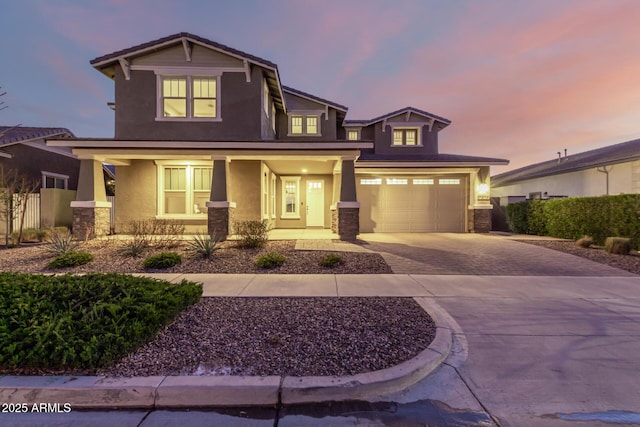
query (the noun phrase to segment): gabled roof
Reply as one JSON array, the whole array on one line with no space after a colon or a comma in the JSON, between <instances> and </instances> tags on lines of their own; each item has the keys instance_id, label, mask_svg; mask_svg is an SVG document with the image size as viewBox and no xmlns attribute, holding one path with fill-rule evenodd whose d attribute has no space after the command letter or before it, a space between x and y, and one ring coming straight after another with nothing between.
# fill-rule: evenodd
<instances>
[{"instance_id":1,"label":"gabled roof","mask_svg":"<svg viewBox=\"0 0 640 427\"><path fill-rule=\"evenodd\" d=\"M97 68L106 63L117 60L122 57L133 56L144 53L148 53L157 50L161 49L175 42L185 38L227 53L234 56L238 56L259 64L273 68L278 68L275 63L213 41L187 32L181 32L175 34L117 51L98 57L90 61L90 64Z\"/></svg>"},{"instance_id":2,"label":"gabled roof","mask_svg":"<svg viewBox=\"0 0 640 427\"><path fill-rule=\"evenodd\" d=\"M342 105L301 91L287 86L282 86L283 91L300 97L308 99L312 101L324 104L347 113L348 107Z\"/></svg>"},{"instance_id":3,"label":"gabled roof","mask_svg":"<svg viewBox=\"0 0 640 427\"><path fill-rule=\"evenodd\" d=\"M109 71L112 67L121 65L120 60L125 60L138 56L149 54L180 43L189 42L198 44L205 47L225 53L261 67L267 70L266 80L273 91L274 97L274 102L281 110L286 111L286 105L282 94L281 85L278 69L276 64L267 60L213 41L187 32L182 32L114 52L95 58L89 63L108 77L113 78L112 72Z\"/></svg>"},{"instance_id":4,"label":"gabled roof","mask_svg":"<svg viewBox=\"0 0 640 427\"><path fill-rule=\"evenodd\" d=\"M344 123L345 126L366 126L403 114L410 113L414 113L431 119L435 121L439 122L444 125L443 128L451 124L451 121L447 119L417 108L410 106L408 106L403 108L383 115L369 120L345 120Z\"/></svg>"},{"instance_id":5,"label":"gabled roof","mask_svg":"<svg viewBox=\"0 0 640 427\"><path fill-rule=\"evenodd\" d=\"M520 181L599 167L613 164L626 162L640 159L640 139L630 141L621 143L559 158L526 166L515 170L499 174L491 178L492 186L495 187L508 185Z\"/></svg>"},{"instance_id":6,"label":"gabled roof","mask_svg":"<svg viewBox=\"0 0 640 427\"><path fill-rule=\"evenodd\" d=\"M20 126L16 127L0 126L0 146L7 146L19 143L22 143L44 138L49 138L57 136L67 138L75 138L75 136L72 132L65 128L30 127L26 127Z\"/></svg>"}]
</instances>

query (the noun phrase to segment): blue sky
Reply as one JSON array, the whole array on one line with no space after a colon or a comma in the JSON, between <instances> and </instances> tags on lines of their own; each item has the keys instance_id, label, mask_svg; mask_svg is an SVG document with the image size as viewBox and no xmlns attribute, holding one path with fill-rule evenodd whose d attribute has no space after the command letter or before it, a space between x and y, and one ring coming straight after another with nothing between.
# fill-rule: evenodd
<instances>
[{"instance_id":1,"label":"blue sky","mask_svg":"<svg viewBox=\"0 0 640 427\"><path fill-rule=\"evenodd\" d=\"M10 125L67 127L79 137L113 137L113 113L105 104L113 99L113 83L90 66L89 61L98 56L185 30L277 63L284 84L348 106L350 119L367 119L410 105L450 119L453 123L440 134L440 152L507 158L512 165L492 169L496 173L555 157L557 151L579 152L640 137L640 1L629 0L500 1L365 0L213 1L140 1L0 0L0 85L7 95L1 98L10 107L0 112L0 124Z\"/></svg>"}]
</instances>

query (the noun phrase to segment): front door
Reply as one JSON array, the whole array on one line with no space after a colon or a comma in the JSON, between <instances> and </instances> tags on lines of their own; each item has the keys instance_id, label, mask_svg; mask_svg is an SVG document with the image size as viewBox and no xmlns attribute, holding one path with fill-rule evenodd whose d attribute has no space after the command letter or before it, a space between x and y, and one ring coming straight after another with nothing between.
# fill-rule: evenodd
<instances>
[{"instance_id":1,"label":"front door","mask_svg":"<svg viewBox=\"0 0 640 427\"><path fill-rule=\"evenodd\" d=\"M324 180L314 180L312 181L307 181L306 208L306 223L307 227L324 227Z\"/></svg>"}]
</instances>

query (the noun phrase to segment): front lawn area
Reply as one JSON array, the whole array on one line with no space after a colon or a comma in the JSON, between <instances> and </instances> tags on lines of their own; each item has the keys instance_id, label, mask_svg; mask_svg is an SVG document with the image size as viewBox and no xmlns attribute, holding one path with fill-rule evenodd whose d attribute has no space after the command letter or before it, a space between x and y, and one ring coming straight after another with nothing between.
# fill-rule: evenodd
<instances>
[{"instance_id":1,"label":"front lawn area","mask_svg":"<svg viewBox=\"0 0 640 427\"><path fill-rule=\"evenodd\" d=\"M154 337L161 328L187 307L197 302L202 295L202 285L185 281L178 284L147 278L116 274L59 275L55 276L8 273L0 273L0 373L8 374L65 371L82 372L104 366L115 361L144 344Z\"/></svg>"}]
</instances>

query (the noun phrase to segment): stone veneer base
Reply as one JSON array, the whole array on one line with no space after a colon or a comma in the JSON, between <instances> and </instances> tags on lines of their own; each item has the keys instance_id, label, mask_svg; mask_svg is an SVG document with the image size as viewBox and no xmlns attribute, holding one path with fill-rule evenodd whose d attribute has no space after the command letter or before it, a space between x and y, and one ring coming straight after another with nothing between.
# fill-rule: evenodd
<instances>
[{"instance_id":1,"label":"stone veneer base","mask_svg":"<svg viewBox=\"0 0 640 427\"><path fill-rule=\"evenodd\" d=\"M208 234L215 232L217 237L221 241L225 241L231 232L231 225L233 217L233 207L208 207Z\"/></svg>"},{"instance_id":2,"label":"stone veneer base","mask_svg":"<svg viewBox=\"0 0 640 427\"><path fill-rule=\"evenodd\" d=\"M110 214L110 208L106 207L72 207L73 216L72 231L74 236L78 239L92 239L96 237L104 236L109 234L111 229Z\"/></svg>"},{"instance_id":3,"label":"stone veneer base","mask_svg":"<svg viewBox=\"0 0 640 427\"><path fill-rule=\"evenodd\" d=\"M343 208L337 207L337 232L339 235L341 240L356 240L356 238L359 233L359 208Z\"/></svg>"}]
</instances>

